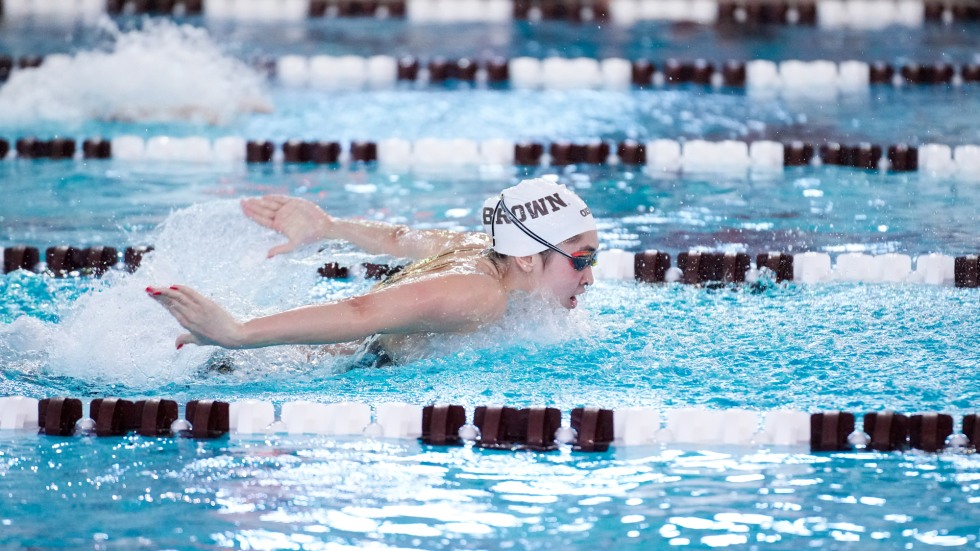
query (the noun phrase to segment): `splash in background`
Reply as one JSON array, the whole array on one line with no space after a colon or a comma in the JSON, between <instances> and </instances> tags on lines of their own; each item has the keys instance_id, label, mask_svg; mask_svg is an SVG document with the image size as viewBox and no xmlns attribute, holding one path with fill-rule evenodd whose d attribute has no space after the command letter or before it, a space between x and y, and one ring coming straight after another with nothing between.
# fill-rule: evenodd
<instances>
[{"instance_id":1,"label":"splash in background","mask_svg":"<svg viewBox=\"0 0 980 551\"><path fill-rule=\"evenodd\" d=\"M87 120L120 121L173 121L188 120L213 124L226 124L242 113L272 110L272 105L265 92L261 75L247 65L225 53L203 29L159 20L146 21L142 29L124 32L106 22L107 33L112 37L111 45L103 51L95 50L48 57L39 68L14 71L8 81L0 90L0 124L13 124L31 121L77 122Z\"/></svg>"}]
</instances>

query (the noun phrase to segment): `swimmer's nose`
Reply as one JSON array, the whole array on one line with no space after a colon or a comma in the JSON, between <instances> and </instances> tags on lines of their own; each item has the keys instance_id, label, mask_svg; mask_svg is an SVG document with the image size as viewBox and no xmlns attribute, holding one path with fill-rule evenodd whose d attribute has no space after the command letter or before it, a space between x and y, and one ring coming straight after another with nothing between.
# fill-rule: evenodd
<instances>
[{"instance_id":1,"label":"swimmer's nose","mask_svg":"<svg viewBox=\"0 0 980 551\"><path fill-rule=\"evenodd\" d=\"M593 269L591 266L587 266L583 271L582 284L588 286L594 284L594 280Z\"/></svg>"}]
</instances>

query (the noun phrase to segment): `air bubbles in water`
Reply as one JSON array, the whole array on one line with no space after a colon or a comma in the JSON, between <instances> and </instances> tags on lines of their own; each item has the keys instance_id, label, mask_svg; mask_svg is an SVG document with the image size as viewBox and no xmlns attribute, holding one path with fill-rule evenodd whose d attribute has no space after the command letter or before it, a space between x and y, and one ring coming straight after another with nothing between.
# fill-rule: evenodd
<instances>
[{"instance_id":1,"label":"air bubbles in water","mask_svg":"<svg viewBox=\"0 0 980 551\"><path fill-rule=\"evenodd\" d=\"M848 443L856 449L865 449L870 441L870 436L866 433L859 430L854 430L847 438Z\"/></svg>"},{"instance_id":2,"label":"air bubbles in water","mask_svg":"<svg viewBox=\"0 0 980 551\"><path fill-rule=\"evenodd\" d=\"M75 423L74 434L78 436L91 436L95 435L96 423L92 418L81 418Z\"/></svg>"},{"instance_id":3,"label":"air bubbles in water","mask_svg":"<svg viewBox=\"0 0 980 551\"><path fill-rule=\"evenodd\" d=\"M969 437L962 433L955 433L947 437L945 444L947 450L955 453L965 451L970 445Z\"/></svg>"},{"instance_id":4,"label":"air bubbles in water","mask_svg":"<svg viewBox=\"0 0 980 551\"><path fill-rule=\"evenodd\" d=\"M577 431L571 427L561 426L556 430L554 439L557 444L562 445L566 445L572 443L577 439Z\"/></svg>"},{"instance_id":5,"label":"air bubbles in water","mask_svg":"<svg viewBox=\"0 0 980 551\"><path fill-rule=\"evenodd\" d=\"M465 424L458 429L458 434L461 439L466 442L473 442L480 438L481 434L479 428L472 424Z\"/></svg>"},{"instance_id":6,"label":"air bubbles in water","mask_svg":"<svg viewBox=\"0 0 980 551\"><path fill-rule=\"evenodd\" d=\"M171 424L170 429L171 433L175 436L189 436L193 428L191 423L185 419L177 419Z\"/></svg>"}]
</instances>

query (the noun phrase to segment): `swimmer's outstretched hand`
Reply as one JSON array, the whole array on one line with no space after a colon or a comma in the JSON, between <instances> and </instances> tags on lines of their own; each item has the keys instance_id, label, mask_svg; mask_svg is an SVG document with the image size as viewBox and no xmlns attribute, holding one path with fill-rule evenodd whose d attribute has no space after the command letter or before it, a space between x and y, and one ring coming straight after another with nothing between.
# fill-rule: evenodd
<instances>
[{"instance_id":1,"label":"swimmer's outstretched hand","mask_svg":"<svg viewBox=\"0 0 980 551\"><path fill-rule=\"evenodd\" d=\"M321 240L328 236L333 219L319 207L311 202L303 199L278 195L268 195L263 197L243 199L241 203L244 214L260 225L275 230L287 238L288 242L274 247L267 252L270 258L293 250L300 246Z\"/></svg>"},{"instance_id":2,"label":"swimmer's outstretched hand","mask_svg":"<svg viewBox=\"0 0 980 551\"><path fill-rule=\"evenodd\" d=\"M244 346L244 332L243 325L216 303L189 287L176 285L168 288L147 287L146 292L166 309L189 333L181 334L175 342L178 350L186 344L213 345L229 348L239 348Z\"/></svg>"}]
</instances>

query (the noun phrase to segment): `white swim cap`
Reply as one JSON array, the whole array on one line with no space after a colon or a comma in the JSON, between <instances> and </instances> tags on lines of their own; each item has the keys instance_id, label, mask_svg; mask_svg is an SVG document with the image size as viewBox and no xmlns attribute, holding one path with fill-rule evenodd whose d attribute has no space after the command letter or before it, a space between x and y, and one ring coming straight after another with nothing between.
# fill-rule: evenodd
<instances>
[{"instance_id":1,"label":"white swim cap","mask_svg":"<svg viewBox=\"0 0 980 551\"><path fill-rule=\"evenodd\" d=\"M493 249L498 253L511 256L525 256L539 253L549 247L530 235L525 229L551 244L555 245L585 232L596 230L596 225L590 210L582 199L564 185L560 185L543 178L522 180L517 186L505 189L502 193L486 200L482 212L482 216L485 232L493 237ZM525 230L512 221L501 205L501 200L515 218L524 225Z\"/></svg>"}]
</instances>

